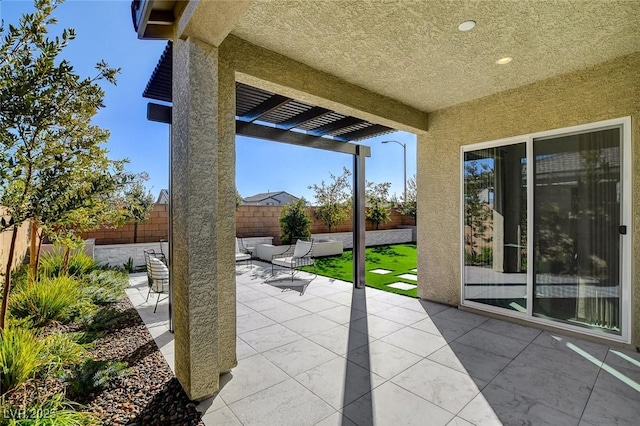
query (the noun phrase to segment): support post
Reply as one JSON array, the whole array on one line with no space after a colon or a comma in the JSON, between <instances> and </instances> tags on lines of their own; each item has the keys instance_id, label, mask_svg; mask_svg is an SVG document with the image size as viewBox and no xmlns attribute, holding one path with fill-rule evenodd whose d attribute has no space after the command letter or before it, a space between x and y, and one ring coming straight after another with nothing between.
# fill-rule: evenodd
<instances>
[{"instance_id":1,"label":"support post","mask_svg":"<svg viewBox=\"0 0 640 426\"><path fill-rule=\"evenodd\" d=\"M235 121L235 88L233 71L220 57L218 49L200 41L190 39L174 41L173 108L171 144L170 213L171 230L170 253L175 335L175 374L191 400L201 400L214 395L219 389L219 375L236 366L235 263L234 253L235 207Z\"/></svg>"},{"instance_id":2,"label":"support post","mask_svg":"<svg viewBox=\"0 0 640 426\"><path fill-rule=\"evenodd\" d=\"M353 266L354 288L365 288L365 251L366 245L365 238L366 234L365 211L365 164L366 154L365 147L356 145L356 152L354 156L353 169Z\"/></svg>"}]
</instances>

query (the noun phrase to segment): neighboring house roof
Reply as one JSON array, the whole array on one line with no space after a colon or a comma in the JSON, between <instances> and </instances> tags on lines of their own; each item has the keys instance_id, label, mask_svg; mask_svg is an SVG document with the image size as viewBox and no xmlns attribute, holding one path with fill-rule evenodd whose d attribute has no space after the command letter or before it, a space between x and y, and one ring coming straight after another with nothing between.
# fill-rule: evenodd
<instances>
[{"instance_id":1,"label":"neighboring house roof","mask_svg":"<svg viewBox=\"0 0 640 426\"><path fill-rule=\"evenodd\" d=\"M260 193L252 196L243 198L243 202L247 204L252 204L259 203L268 199L272 199L279 202L280 204L280 200L278 200L278 196L283 195L283 194L289 197L294 201L296 201L300 198L294 196L290 194L285 191L279 191L275 192Z\"/></svg>"},{"instance_id":2,"label":"neighboring house roof","mask_svg":"<svg viewBox=\"0 0 640 426\"><path fill-rule=\"evenodd\" d=\"M161 189L156 202L158 204L168 204L169 200L169 194L167 189Z\"/></svg>"}]
</instances>

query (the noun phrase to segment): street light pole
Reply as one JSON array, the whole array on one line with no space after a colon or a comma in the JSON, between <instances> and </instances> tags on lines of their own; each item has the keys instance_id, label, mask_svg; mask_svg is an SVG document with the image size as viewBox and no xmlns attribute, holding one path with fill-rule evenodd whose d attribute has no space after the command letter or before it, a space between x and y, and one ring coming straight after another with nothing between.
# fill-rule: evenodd
<instances>
[{"instance_id":1,"label":"street light pole","mask_svg":"<svg viewBox=\"0 0 640 426\"><path fill-rule=\"evenodd\" d=\"M396 143L402 146L403 147L404 155L404 197L403 202L406 203L407 201L407 166L406 147L406 143L404 143L394 140L390 140L388 141L382 141L382 144L391 143Z\"/></svg>"}]
</instances>

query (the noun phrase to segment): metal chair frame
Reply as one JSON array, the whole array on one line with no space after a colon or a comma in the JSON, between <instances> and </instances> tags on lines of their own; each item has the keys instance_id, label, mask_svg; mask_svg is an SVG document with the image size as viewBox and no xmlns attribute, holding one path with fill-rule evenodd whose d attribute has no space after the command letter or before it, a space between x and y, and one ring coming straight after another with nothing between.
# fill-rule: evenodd
<instances>
[{"instance_id":1,"label":"metal chair frame","mask_svg":"<svg viewBox=\"0 0 640 426\"><path fill-rule=\"evenodd\" d=\"M272 267L272 276L275 276L275 266L291 270L290 271L291 275L290 276L292 282L297 271L298 273L300 267L313 265L314 269L314 275L317 276L317 270L313 255L313 238L306 242L310 243L309 249L302 253L296 253L297 241L306 241L301 238L296 240L296 244L291 244L287 249L287 250L281 253L272 255L271 265Z\"/></svg>"},{"instance_id":2,"label":"metal chair frame","mask_svg":"<svg viewBox=\"0 0 640 426\"><path fill-rule=\"evenodd\" d=\"M170 284L168 274L166 278L160 278L154 277L153 266L151 260L152 257L161 261L167 267L167 261L164 254L155 252L152 248L148 250L144 250L145 262L147 269L147 274L149 290L145 302L147 302L152 291L159 294L158 295L154 310L154 314L157 310L158 303L162 300L165 300L169 298L169 290ZM157 290L156 282L160 282L160 291ZM167 293L167 296L161 299L160 294Z\"/></svg>"}]
</instances>

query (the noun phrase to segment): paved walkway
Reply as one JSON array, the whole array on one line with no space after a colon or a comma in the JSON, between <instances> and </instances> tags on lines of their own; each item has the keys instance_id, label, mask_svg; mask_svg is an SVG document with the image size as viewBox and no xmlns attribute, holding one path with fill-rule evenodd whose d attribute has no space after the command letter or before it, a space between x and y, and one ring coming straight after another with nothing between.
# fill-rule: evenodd
<instances>
[{"instance_id":1,"label":"paved walkway","mask_svg":"<svg viewBox=\"0 0 640 426\"><path fill-rule=\"evenodd\" d=\"M206 425L392 425L554 425L638 425L640 420L640 354L613 348L480 316L445 306L367 288L353 291L350 283L319 277L311 281L287 281L265 282L270 276L270 268L256 261L253 267L237 266L237 349L238 365L231 373L221 377L222 388L217 396L201 403L199 407ZM152 314L155 298L146 303L146 277L132 274L129 296L173 369L173 339L167 328L167 307L161 303L157 314Z\"/></svg>"}]
</instances>

